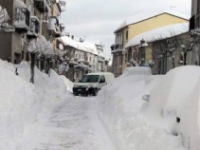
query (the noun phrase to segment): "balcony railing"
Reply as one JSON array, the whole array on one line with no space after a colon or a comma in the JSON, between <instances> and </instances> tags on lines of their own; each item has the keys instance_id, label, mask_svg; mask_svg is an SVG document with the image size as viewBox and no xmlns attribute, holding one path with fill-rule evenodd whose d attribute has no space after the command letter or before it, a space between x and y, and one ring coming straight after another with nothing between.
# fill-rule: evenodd
<instances>
[{"instance_id":1,"label":"balcony railing","mask_svg":"<svg viewBox=\"0 0 200 150\"><path fill-rule=\"evenodd\" d=\"M123 46L120 44L113 44L111 47L111 49L112 53L119 52L121 52L123 50Z\"/></svg>"},{"instance_id":2,"label":"balcony railing","mask_svg":"<svg viewBox=\"0 0 200 150\"><path fill-rule=\"evenodd\" d=\"M51 4L49 0L34 0L35 5L38 9L39 11L43 13L51 11L50 10L50 8Z\"/></svg>"},{"instance_id":3,"label":"balcony railing","mask_svg":"<svg viewBox=\"0 0 200 150\"><path fill-rule=\"evenodd\" d=\"M25 32L29 30L30 20L30 13L28 9L26 8L16 8L15 11L16 11L15 16L14 27L15 25L16 31L22 32Z\"/></svg>"},{"instance_id":4,"label":"balcony railing","mask_svg":"<svg viewBox=\"0 0 200 150\"><path fill-rule=\"evenodd\" d=\"M98 57L98 62L105 62L105 58L101 57Z\"/></svg>"},{"instance_id":5,"label":"balcony railing","mask_svg":"<svg viewBox=\"0 0 200 150\"><path fill-rule=\"evenodd\" d=\"M39 20L37 17L33 16L32 16L30 20L30 28L28 32L28 36L31 37L38 37L40 29L40 25Z\"/></svg>"}]
</instances>

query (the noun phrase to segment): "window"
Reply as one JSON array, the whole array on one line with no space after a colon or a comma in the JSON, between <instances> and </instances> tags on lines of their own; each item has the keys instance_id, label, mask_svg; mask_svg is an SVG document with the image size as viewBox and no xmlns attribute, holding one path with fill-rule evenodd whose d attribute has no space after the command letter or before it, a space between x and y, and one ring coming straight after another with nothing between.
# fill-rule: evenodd
<instances>
[{"instance_id":1,"label":"window","mask_svg":"<svg viewBox=\"0 0 200 150\"><path fill-rule=\"evenodd\" d=\"M126 40L128 40L128 29L126 32Z\"/></svg>"},{"instance_id":2,"label":"window","mask_svg":"<svg viewBox=\"0 0 200 150\"><path fill-rule=\"evenodd\" d=\"M79 82L84 83L97 83L99 80L99 75L85 75L81 81Z\"/></svg>"},{"instance_id":3,"label":"window","mask_svg":"<svg viewBox=\"0 0 200 150\"><path fill-rule=\"evenodd\" d=\"M105 83L105 77L103 76L101 76L100 83Z\"/></svg>"}]
</instances>

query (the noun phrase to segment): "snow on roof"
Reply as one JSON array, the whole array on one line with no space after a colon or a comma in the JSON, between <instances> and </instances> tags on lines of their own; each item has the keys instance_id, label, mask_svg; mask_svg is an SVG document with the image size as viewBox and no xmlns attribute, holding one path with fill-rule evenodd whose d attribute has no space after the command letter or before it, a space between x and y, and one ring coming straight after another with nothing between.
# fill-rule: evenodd
<instances>
[{"instance_id":1,"label":"snow on roof","mask_svg":"<svg viewBox=\"0 0 200 150\"><path fill-rule=\"evenodd\" d=\"M95 44L85 41L83 42L79 42L74 40L67 36L62 36L64 37L60 37L59 39L65 46L69 46L77 49L80 50L90 53L95 54L93 55L98 55L98 52Z\"/></svg>"},{"instance_id":2,"label":"snow on roof","mask_svg":"<svg viewBox=\"0 0 200 150\"><path fill-rule=\"evenodd\" d=\"M189 23L181 23L177 24L166 26L152 30L148 31L138 35L132 39L126 44L125 48L132 47L130 46L135 46L139 45L141 40L143 39L147 42L151 42L163 39L168 38L185 33L189 31Z\"/></svg>"},{"instance_id":3,"label":"snow on roof","mask_svg":"<svg viewBox=\"0 0 200 150\"><path fill-rule=\"evenodd\" d=\"M187 20L191 19L189 18L191 17L184 14L178 13L180 12L168 11L156 11L154 12L146 12L135 14L134 16L130 17L123 22L118 29L115 30L115 32L116 32L125 27L132 24L136 24L137 23L153 17L166 13L167 14L169 14L183 19Z\"/></svg>"}]
</instances>

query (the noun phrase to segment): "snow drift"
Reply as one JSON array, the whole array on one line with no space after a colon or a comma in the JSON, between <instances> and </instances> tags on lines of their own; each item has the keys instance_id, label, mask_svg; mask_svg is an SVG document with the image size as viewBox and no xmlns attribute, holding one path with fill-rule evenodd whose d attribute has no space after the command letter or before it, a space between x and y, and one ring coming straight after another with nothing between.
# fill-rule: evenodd
<instances>
[{"instance_id":1,"label":"snow drift","mask_svg":"<svg viewBox=\"0 0 200 150\"><path fill-rule=\"evenodd\" d=\"M199 134L198 119L198 114L197 114L200 110L198 106L199 104L199 93L198 88L199 90L200 67L188 66L186 67L180 67L173 70L168 73L164 78L161 83L157 85L155 89L151 91L150 95L151 95L150 101L147 108L147 112L151 117L158 118L160 117L171 120L171 122L175 121L177 117L181 119L179 124L176 123L174 129L171 131L183 136L183 143L187 148L196 147L191 150L198 150L200 147L198 140L199 140L199 135L194 135L195 133ZM195 138L196 143L193 142Z\"/></svg>"},{"instance_id":2,"label":"snow drift","mask_svg":"<svg viewBox=\"0 0 200 150\"><path fill-rule=\"evenodd\" d=\"M38 70L36 72L36 78L37 84L35 85L29 83L29 75L30 71L28 63L23 62L22 64L18 66L18 70L19 76L16 75L15 72L16 67L9 63L0 60L0 92L1 96L0 111L1 111L0 116L0 148L6 150L27 149L22 146L28 143L31 137L24 136L30 132L32 132L31 127L38 122L38 119L41 118L40 113L46 111L50 111L51 106L61 102L62 100L66 99L70 96L67 91L71 91L71 83L66 79L57 75L53 70L50 77Z\"/></svg>"},{"instance_id":3,"label":"snow drift","mask_svg":"<svg viewBox=\"0 0 200 150\"><path fill-rule=\"evenodd\" d=\"M99 113L101 118L108 130L114 142L120 150L164 150L183 150L186 148L194 150L199 150L199 121L198 117L200 113L199 104L199 87L200 67L190 67L183 67L177 68L171 71L165 76L153 76L143 70L140 75L137 68L131 68L131 71L126 72L121 76L115 80L113 84L107 86L100 92L98 97ZM150 95L150 101L148 102L142 100L142 95ZM181 119L180 123L175 122L177 117Z\"/></svg>"}]
</instances>

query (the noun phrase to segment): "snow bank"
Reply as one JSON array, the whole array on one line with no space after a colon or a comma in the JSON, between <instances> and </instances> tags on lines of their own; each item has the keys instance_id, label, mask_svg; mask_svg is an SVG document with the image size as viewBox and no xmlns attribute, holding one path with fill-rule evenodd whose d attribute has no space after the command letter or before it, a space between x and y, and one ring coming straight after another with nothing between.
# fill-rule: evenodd
<instances>
[{"instance_id":1,"label":"snow bank","mask_svg":"<svg viewBox=\"0 0 200 150\"><path fill-rule=\"evenodd\" d=\"M122 76L116 79L113 84L106 87L99 93L97 105L99 106L99 113L102 120L107 128L114 143L118 149L123 150L158 150L184 150L182 145L180 136L175 136L165 131L164 127L157 123L151 122L147 116L146 118L145 112L148 102L142 100L142 95L148 95L157 85L162 80L163 76L155 76L140 74L133 75L129 74L128 76Z\"/></svg>"},{"instance_id":2,"label":"snow bank","mask_svg":"<svg viewBox=\"0 0 200 150\"><path fill-rule=\"evenodd\" d=\"M54 70L50 70L50 72L49 76L46 74L42 72L36 67L35 68L35 84L38 88L42 89L46 89L46 92L51 93L53 93L58 96L63 95L64 95L68 92L72 92L73 84L70 80L63 76L57 74ZM30 67L29 63L25 62L23 62L18 66L18 70L19 76L20 76L25 79L25 80L29 82L30 78Z\"/></svg>"},{"instance_id":3,"label":"snow bank","mask_svg":"<svg viewBox=\"0 0 200 150\"><path fill-rule=\"evenodd\" d=\"M183 143L186 148L193 150L199 150L200 148L200 131L199 133L200 125L200 118L199 120L200 112L200 107L199 103L200 99L200 92L199 94L200 88L200 78L199 80L194 88L194 90L189 97L188 96L180 111L180 117L181 121L180 124L176 124L176 129L178 130L179 134L182 134L183 138Z\"/></svg>"},{"instance_id":4,"label":"snow bank","mask_svg":"<svg viewBox=\"0 0 200 150\"><path fill-rule=\"evenodd\" d=\"M1 96L0 111L1 111L0 116L0 148L7 150L14 150L19 149L23 150L31 148L31 144L27 143L33 143L31 140L31 136L26 136L30 134L28 133L34 132L34 127L39 120L44 120L47 116L41 116L41 111L44 114L52 110L53 106L60 103L70 97L69 93L67 91L71 90L70 86L72 86L70 82L62 76L58 76L55 72L51 71L51 76L49 77L45 74L36 69L36 85L29 83L30 73L30 69L28 63L24 62L18 66L18 70L19 76L15 75L16 67L9 63L0 60L0 92Z\"/></svg>"},{"instance_id":5,"label":"snow bank","mask_svg":"<svg viewBox=\"0 0 200 150\"><path fill-rule=\"evenodd\" d=\"M171 71L165 76L155 76L149 75L148 69L145 74L142 69L138 71L137 68L131 68L125 72L122 76L118 77L112 84L105 87L99 94L97 100L97 104L99 107L99 113L101 118L108 130L116 147L121 150L166 150L183 150L187 149L196 150L200 150L200 131L199 133L200 125L200 102L199 104L200 96L199 92L200 88L200 67L189 66L177 68ZM142 95L150 95L150 101L148 102L142 100ZM180 117L180 123L175 121Z\"/></svg>"},{"instance_id":6,"label":"snow bank","mask_svg":"<svg viewBox=\"0 0 200 150\"><path fill-rule=\"evenodd\" d=\"M27 126L33 124L37 119L37 115L41 110L40 104L44 101L35 93L34 94L35 89L33 85L27 82L21 78L15 75L15 67L10 64L6 63L7 62L0 61L0 86L1 84L0 91L1 96L0 111L1 111L0 116L0 148L2 149L11 150L15 150L17 146L21 141L22 137L24 131Z\"/></svg>"},{"instance_id":7,"label":"snow bank","mask_svg":"<svg viewBox=\"0 0 200 150\"><path fill-rule=\"evenodd\" d=\"M187 147L197 147L192 150L198 150L200 146L197 141L199 140L199 134L198 136L194 133L199 133L199 129L197 121L198 121L198 116L197 112L200 112L199 101L199 87L200 67L189 66L187 67L180 67L175 69L171 71L166 75L162 81L155 89L151 91L150 95L151 95L150 101L147 108L147 112L151 117L158 118L160 117L171 120L170 123L175 122L177 116L180 118L180 123L175 123L172 129L175 133L183 136L183 144Z\"/></svg>"},{"instance_id":8,"label":"snow bank","mask_svg":"<svg viewBox=\"0 0 200 150\"><path fill-rule=\"evenodd\" d=\"M130 68L126 68L123 73L123 76L134 75L152 75L152 71L151 68L147 67L128 67Z\"/></svg>"},{"instance_id":9,"label":"snow bank","mask_svg":"<svg viewBox=\"0 0 200 150\"><path fill-rule=\"evenodd\" d=\"M117 78L113 84L106 87L100 92L98 98L99 112L100 116L108 130L114 142L120 150L153 150L157 149L162 150L183 150L186 148L194 150L199 150L199 126L200 122L198 118L200 114L199 100L200 100L199 88L200 67L181 67L171 71L165 76L152 76L147 73L140 70L134 72L134 68L130 68L131 71L126 71L121 77ZM146 102L142 100L142 96L150 94L150 101ZM180 118L180 123L176 123L176 117Z\"/></svg>"},{"instance_id":10,"label":"snow bank","mask_svg":"<svg viewBox=\"0 0 200 150\"><path fill-rule=\"evenodd\" d=\"M178 112L178 111L183 104L186 98L190 96L193 91L200 76L200 68L198 67L191 66L189 67L180 67L171 71L166 75L162 81L150 94L151 96L149 106L148 105L149 112L154 112L154 111L158 112L155 114L159 114L165 117L169 116L167 115L172 115L176 116Z\"/></svg>"}]
</instances>

